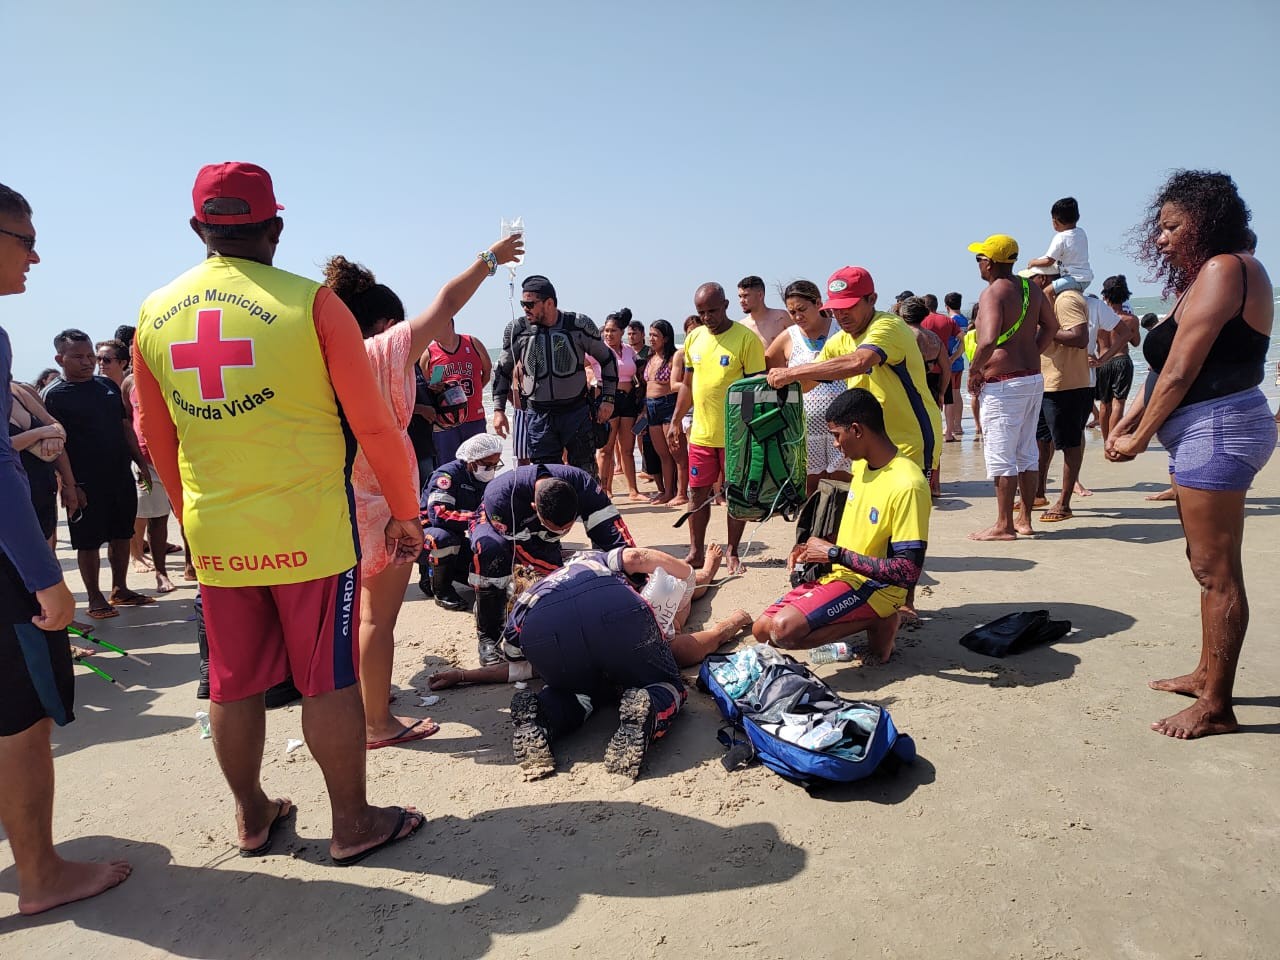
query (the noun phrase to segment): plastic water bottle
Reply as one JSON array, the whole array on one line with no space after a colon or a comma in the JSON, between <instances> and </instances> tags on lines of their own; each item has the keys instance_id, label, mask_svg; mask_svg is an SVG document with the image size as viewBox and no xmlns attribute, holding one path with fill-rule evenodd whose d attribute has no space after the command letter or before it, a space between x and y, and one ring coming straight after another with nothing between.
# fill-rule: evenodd
<instances>
[{"instance_id":1,"label":"plastic water bottle","mask_svg":"<svg viewBox=\"0 0 1280 960\"><path fill-rule=\"evenodd\" d=\"M855 655L851 645L846 642L834 642L809 650L809 661L815 665L822 665L838 661L847 662L854 660Z\"/></svg>"},{"instance_id":2,"label":"plastic water bottle","mask_svg":"<svg viewBox=\"0 0 1280 960\"><path fill-rule=\"evenodd\" d=\"M211 739L211 731L209 715L203 711L198 711L195 715L200 731L200 735L201 739Z\"/></svg>"}]
</instances>

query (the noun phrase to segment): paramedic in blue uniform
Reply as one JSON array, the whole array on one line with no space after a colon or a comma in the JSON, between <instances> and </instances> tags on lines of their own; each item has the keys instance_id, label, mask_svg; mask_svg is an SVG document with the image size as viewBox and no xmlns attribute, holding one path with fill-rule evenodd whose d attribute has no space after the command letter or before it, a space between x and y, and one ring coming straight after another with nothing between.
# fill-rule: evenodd
<instances>
[{"instance_id":1,"label":"paramedic in blue uniform","mask_svg":"<svg viewBox=\"0 0 1280 960\"><path fill-rule=\"evenodd\" d=\"M471 556L470 531L487 485L503 465L501 458L502 442L496 435L484 433L468 438L457 449L458 457L433 472L421 493L421 517L424 535L424 550L419 559L420 580L428 580L432 589L422 592L433 594L436 604L447 610L460 611L468 607L453 585L455 581L467 582Z\"/></svg>"},{"instance_id":2,"label":"paramedic in blue uniform","mask_svg":"<svg viewBox=\"0 0 1280 960\"><path fill-rule=\"evenodd\" d=\"M488 484L471 534L472 570L469 581L476 591L476 616L479 658L482 666L501 662L499 645L506 608L506 591L514 564L528 565L542 575L560 567L564 561L559 541L572 529L575 520L581 520L593 546L601 551L635 544L616 508L593 477L577 467L558 464L531 464L500 475Z\"/></svg>"},{"instance_id":3,"label":"paramedic in blue uniform","mask_svg":"<svg viewBox=\"0 0 1280 960\"><path fill-rule=\"evenodd\" d=\"M508 436L507 404L512 385L526 401L529 456L534 463L567 463L597 476L591 409L585 370L587 355L601 364L599 404L593 420L607 424L613 413L618 377L617 360L589 316L559 310L555 288L545 276L534 275L524 279L520 303L525 315L511 323L509 340L504 334L504 348L493 371L494 431L501 437Z\"/></svg>"},{"instance_id":4,"label":"paramedic in blue uniform","mask_svg":"<svg viewBox=\"0 0 1280 960\"><path fill-rule=\"evenodd\" d=\"M545 684L538 692L518 691L512 699L513 751L528 780L555 772L550 742L582 726L599 701L613 702L621 690L620 725L606 748L605 765L610 772L636 778L649 743L662 738L688 696L677 665L654 610L626 578L651 574L659 567L681 581L693 571L686 563L659 551L620 547L607 552L587 551L574 555L567 564L533 584L516 599L503 632L504 648L521 652Z\"/></svg>"}]
</instances>

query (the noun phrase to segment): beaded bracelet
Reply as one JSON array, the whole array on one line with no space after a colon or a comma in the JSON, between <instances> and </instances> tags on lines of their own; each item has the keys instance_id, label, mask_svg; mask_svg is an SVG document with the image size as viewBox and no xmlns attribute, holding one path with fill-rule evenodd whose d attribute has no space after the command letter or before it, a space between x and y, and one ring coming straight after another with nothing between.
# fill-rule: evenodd
<instances>
[{"instance_id":1,"label":"beaded bracelet","mask_svg":"<svg viewBox=\"0 0 1280 960\"><path fill-rule=\"evenodd\" d=\"M488 271L488 275L491 277L495 275L498 265L496 255L486 249L478 254L478 259L482 260L487 265Z\"/></svg>"}]
</instances>

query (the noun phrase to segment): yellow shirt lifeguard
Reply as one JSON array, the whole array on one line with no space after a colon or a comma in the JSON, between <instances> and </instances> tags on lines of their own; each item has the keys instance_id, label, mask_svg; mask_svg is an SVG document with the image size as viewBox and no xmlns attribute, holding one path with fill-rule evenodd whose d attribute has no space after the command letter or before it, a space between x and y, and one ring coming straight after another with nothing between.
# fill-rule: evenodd
<instances>
[{"instance_id":1,"label":"yellow shirt lifeguard","mask_svg":"<svg viewBox=\"0 0 1280 960\"><path fill-rule=\"evenodd\" d=\"M815 363L851 354L862 347L878 354L879 362L867 373L848 378L846 386L864 388L871 392L882 405L887 434L902 454L925 470L937 467L940 453L941 413L928 388L924 362L913 332L901 318L891 313L876 311L868 326L856 337L842 330L829 338Z\"/></svg>"},{"instance_id":2,"label":"yellow shirt lifeguard","mask_svg":"<svg viewBox=\"0 0 1280 960\"><path fill-rule=\"evenodd\" d=\"M151 456L180 514L200 583L228 587L294 583L335 575L355 565L358 550L348 478L356 437L375 471L396 519L414 520L419 510L399 432L376 386L354 317L334 294L318 283L248 259L213 256L148 297L141 308L134 348L135 383L142 402L141 422Z\"/></svg>"}]
</instances>

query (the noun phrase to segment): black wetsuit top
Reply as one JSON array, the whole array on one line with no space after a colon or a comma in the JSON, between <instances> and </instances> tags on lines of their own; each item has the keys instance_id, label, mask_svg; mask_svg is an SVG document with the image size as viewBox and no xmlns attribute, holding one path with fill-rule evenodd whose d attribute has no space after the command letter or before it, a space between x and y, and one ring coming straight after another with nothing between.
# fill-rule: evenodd
<instances>
[{"instance_id":1,"label":"black wetsuit top","mask_svg":"<svg viewBox=\"0 0 1280 960\"><path fill-rule=\"evenodd\" d=\"M1223 327L1210 347L1200 370L1178 408L1243 391L1261 384L1265 376L1265 360L1271 339L1251 327L1244 318L1244 306L1248 291L1247 271L1243 259L1235 255L1240 265L1244 290L1239 310ZM1150 368L1158 375L1167 361L1170 349L1177 330L1176 305L1173 313L1149 332L1143 343L1143 354Z\"/></svg>"}]
</instances>

